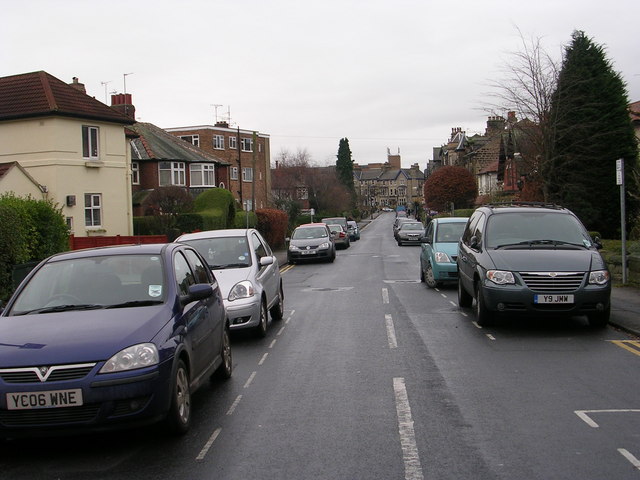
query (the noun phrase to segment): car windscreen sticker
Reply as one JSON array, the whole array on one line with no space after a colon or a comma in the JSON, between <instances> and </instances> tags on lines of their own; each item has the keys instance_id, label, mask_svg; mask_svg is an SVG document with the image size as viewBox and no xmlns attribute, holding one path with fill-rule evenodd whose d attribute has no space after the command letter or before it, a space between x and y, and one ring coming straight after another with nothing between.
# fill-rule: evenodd
<instances>
[{"instance_id":1,"label":"car windscreen sticker","mask_svg":"<svg viewBox=\"0 0 640 480\"><path fill-rule=\"evenodd\" d=\"M158 297L162 295L162 285L149 285L148 291L148 295L151 297Z\"/></svg>"}]
</instances>

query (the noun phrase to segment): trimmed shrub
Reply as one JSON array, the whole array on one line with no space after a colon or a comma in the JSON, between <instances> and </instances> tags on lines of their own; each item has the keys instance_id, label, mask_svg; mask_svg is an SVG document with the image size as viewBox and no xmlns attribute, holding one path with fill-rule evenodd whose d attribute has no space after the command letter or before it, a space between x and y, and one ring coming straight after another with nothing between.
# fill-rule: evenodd
<instances>
[{"instance_id":1,"label":"trimmed shrub","mask_svg":"<svg viewBox=\"0 0 640 480\"><path fill-rule=\"evenodd\" d=\"M256 213L252 212L237 211L235 217L233 225L228 228L256 228L257 220Z\"/></svg>"},{"instance_id":2,"label":"trimmed shrub","mask_svg":"<svg viewBox=\"0 0 640 480\"><path fill-rule=\"evenodd\" d=\"M69 249L69 231L60 209L50 200L37 200L29 196L24 198L16 196L12 193L0 195L0 299L7 300L13 290L12 272L16 266L29 262L37 262L53 254Z\"/></svg>"},{"instance_id":3,"label":"trimmed shrub","mask_svg":"<svg viewBox=\"0 0 640 480\"><path fill-rule=\"evenodd\" d=\"M194 201L194 211L199 213L206 212L213 216L216 212L224 217L224 226L220 228L229 228L234 225L236 212L235 201L231 192L222 188L212 188L198 195Z\"/></svg>"},{"instance_id":4,"label":"trimmed shrub","mask_svg":"<svg viewBox=\"0 0 640 480\"><path fill-rule=\"evenodd\" d=\"M287 213L281 210L271 209L256 209L257 221L257 225L256 227L261 233L272 248L279 248L284 246L284 240L287 233L288 223L288 217Z\"/></svg>"}]
</instances>

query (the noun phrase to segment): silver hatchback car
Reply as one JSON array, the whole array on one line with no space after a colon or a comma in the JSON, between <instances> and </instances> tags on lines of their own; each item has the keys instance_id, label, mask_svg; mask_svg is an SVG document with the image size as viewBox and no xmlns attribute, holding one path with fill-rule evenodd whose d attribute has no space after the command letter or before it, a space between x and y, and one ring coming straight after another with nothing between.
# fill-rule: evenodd
<instances>
[{"instance_id":1,"label":"silver hatchback car","mask_svg":"<svg viewBox=\"0 0 640 480\"><path fill-rule=\"evenodd\" d=\"M273 320L281 320L284 314L284 294L278 261L268 244L256 229L226 229L184 234L175 240L193 246L204 258L218 280L222 293L231 330L253 328L258 336L265 337L267 330L269 312Z\"/></svg>"}]
</instances>

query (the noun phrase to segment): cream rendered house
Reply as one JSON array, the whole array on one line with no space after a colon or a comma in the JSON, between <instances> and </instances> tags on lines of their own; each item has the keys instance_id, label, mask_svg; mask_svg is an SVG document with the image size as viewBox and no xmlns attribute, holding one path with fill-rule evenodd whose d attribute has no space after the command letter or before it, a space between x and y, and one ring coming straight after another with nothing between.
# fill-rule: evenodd
<instances>
[{"instance_id":1,"label":"cream rendered house","mask_svg":"<svg viewBox=\"0 0 640 480\"><path fill-rule=\"evenodd\" d=\"M129 143L124 128L135 121L85 94L84 86L75 79L71 86L43 71L0 78L0 164L17 162L33 181L38 184L44 198L49 198L60 206L73 234L77 236L108 235L132 235L131 166ZM14 182L9 176L0 183L1 192L13 191L17 195L26 195L30 193L18 175Z\"/></svg>"}]
</instances>

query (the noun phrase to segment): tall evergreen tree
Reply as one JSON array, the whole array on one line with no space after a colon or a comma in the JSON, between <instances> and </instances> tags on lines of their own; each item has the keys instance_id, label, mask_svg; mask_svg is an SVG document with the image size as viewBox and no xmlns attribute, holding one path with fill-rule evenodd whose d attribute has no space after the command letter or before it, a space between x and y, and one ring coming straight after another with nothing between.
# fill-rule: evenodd
<instances>
[{"instance_id":1,"label":"tall evergreen tree","mask_svg":"<svg viewBox=\"0 0 640 480\"><path fill-rule=\"evenodd\" d=\"M625 159L628 219L634 219L638 211L637 192L638 152L633 130L628 113L628 98L625 85L619 74L615 72L602 46L596 44L580 30L572 33L572 41L565 51L565 56L551 104L550 121L554 128L550 159L550 168L545 180L549 199L573 210L590 229L598 231L607 238L619 238L620 216L619 188L616 184L615 162L620 158Z\"/></svg>"},{"instance_id":2,"label":"tall evergreen tree","mask_svg":"<svg viewBox=\"0 0 640 480\"><path fill-rule=\"evenodd\" d=\"M350 192L354 193L353 165L353 161L351 155L351 151L349 146L349 142L347 138L342 138L339 143L339 147L337 156L336 169L339 180L347 187Z\"/></svg>"}]
</instances>

